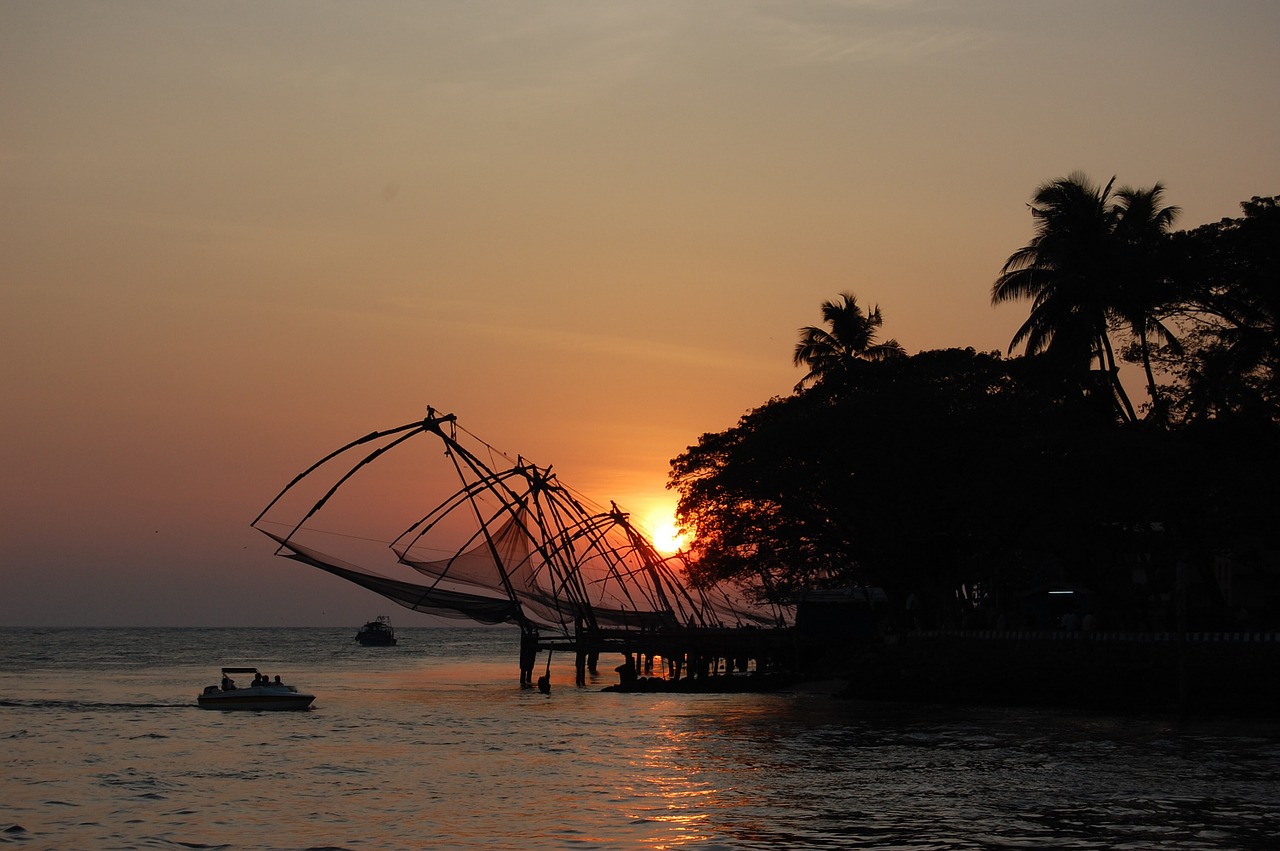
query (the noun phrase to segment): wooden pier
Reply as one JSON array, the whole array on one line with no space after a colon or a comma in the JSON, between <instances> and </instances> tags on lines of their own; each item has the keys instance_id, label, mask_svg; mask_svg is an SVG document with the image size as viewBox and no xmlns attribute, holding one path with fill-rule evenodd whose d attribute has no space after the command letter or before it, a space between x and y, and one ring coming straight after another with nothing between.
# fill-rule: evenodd
<instances>
[{"instance_id":1,"label":"wooden pier","mask_svg":"<svg viewBox=\"0 0 1280 851\"><path fill-rule=\"evenodd\" d=\"M774 684L800 675L803 652L796 633L792 628L710 628L676 628L653 630L579 628L574 636L541 637L535 632L521 632L521 685L532 685L539 652L572 654L575 661L575 683L585 687L588 674L598 674L597 662L601 654L616 654L626 660L619 668L619 685L625 690L641 690L642 681L649 681L648 690L657 690L651 681L660 681L673 690L680 683L692 691L691 682L731 674L759 676L761 685L766 674Z\"/></svg>"}]
</instances>

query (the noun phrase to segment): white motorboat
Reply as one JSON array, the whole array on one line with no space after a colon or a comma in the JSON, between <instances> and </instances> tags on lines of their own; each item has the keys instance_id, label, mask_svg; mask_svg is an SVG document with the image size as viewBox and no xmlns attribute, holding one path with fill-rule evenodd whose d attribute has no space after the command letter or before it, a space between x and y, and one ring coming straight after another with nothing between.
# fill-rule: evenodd
<instances>
[{"instance_id":1,"label":"white motorboat","mask_svg":"<svg viewBox=\"0 0 1280 851\"><path fill-rule=\"evenodd\" d=\"M222 710L307 710L315 699L314 695L299 692L295 686L282 683L278 675L273 681L253 667L223 667L221 685L208 685L196 699L200 708ZM232 678L232 674L237 675L253 674L253 683L246 686L238 686Z\"/></svg>"}]
</instances>

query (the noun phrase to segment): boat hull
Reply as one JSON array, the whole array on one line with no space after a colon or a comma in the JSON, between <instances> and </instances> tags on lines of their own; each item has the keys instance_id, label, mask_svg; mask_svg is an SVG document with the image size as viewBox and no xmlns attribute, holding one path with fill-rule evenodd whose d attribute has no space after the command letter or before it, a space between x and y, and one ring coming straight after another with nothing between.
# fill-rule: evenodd
<instances>
[{"instance_id":1,"label":"boat hull","mask_svg":"<svg viewBox=\"0 0 1280 851\"><path fill-rule=\"evenodd\" d=\"M226 711L296 711L307 710L315 699L314 695L300 693L283 689L263 688L247 688L203 694L197 697L199 708Z\"/></svg>"}]
</instances>

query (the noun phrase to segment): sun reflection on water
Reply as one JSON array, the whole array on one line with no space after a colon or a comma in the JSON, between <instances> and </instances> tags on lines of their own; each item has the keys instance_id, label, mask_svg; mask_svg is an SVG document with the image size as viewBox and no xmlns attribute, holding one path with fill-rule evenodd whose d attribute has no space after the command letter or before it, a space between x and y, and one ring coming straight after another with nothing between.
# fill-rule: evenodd
<instances>
[{"instance_id":1,"label":"sun reflection on water","mask_svg":"<svg viewBox=\"0 0 1280 851\"><path fill-rule=\"evenodd\" d=\"M720 792L709 780L682 764L681 755L687 756L689 734L668 730L658 732L659 740L646 748L641 759L642 769L659 802L651 809L636 816L665 825L669 831L649 839L645 844L656 849L672 849L710 840L714 835L708 829L708 812L715 809Z\"/></svg>"}]
</instances>

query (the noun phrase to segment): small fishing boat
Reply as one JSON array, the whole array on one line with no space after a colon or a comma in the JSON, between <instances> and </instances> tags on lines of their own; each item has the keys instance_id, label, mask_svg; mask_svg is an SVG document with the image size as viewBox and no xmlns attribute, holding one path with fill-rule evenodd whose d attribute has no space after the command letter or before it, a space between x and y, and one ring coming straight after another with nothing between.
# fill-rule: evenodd
<instances>
[{"instance_id":1,"label":"small fishing boat","mask_svg":"<svg viewBox=\"0 0 1280 851\"><path fill-rule=\"evenodd\" d=\"M294 686L282 683L277 675L273 681L253 667L223 667L221 684L207 686L197 698L199 708L221 710L307 710L315 699L314 695L302 693ZM239 688L232 678L232 674L239 675L253 674L253 684Z\"/></svg>"},{"instance_id":2,"label":"small fishing boat","mask_svg":"<svg viewBox=\"0 0 1280 851\"><path fill-rule=\"evenodd\" d=\"M394 631L388 616L384 615L378 617L373 621L368 622L356 633L355 640L365 646L395 646L397 642Z\"/></svg>"}]
</instances>

